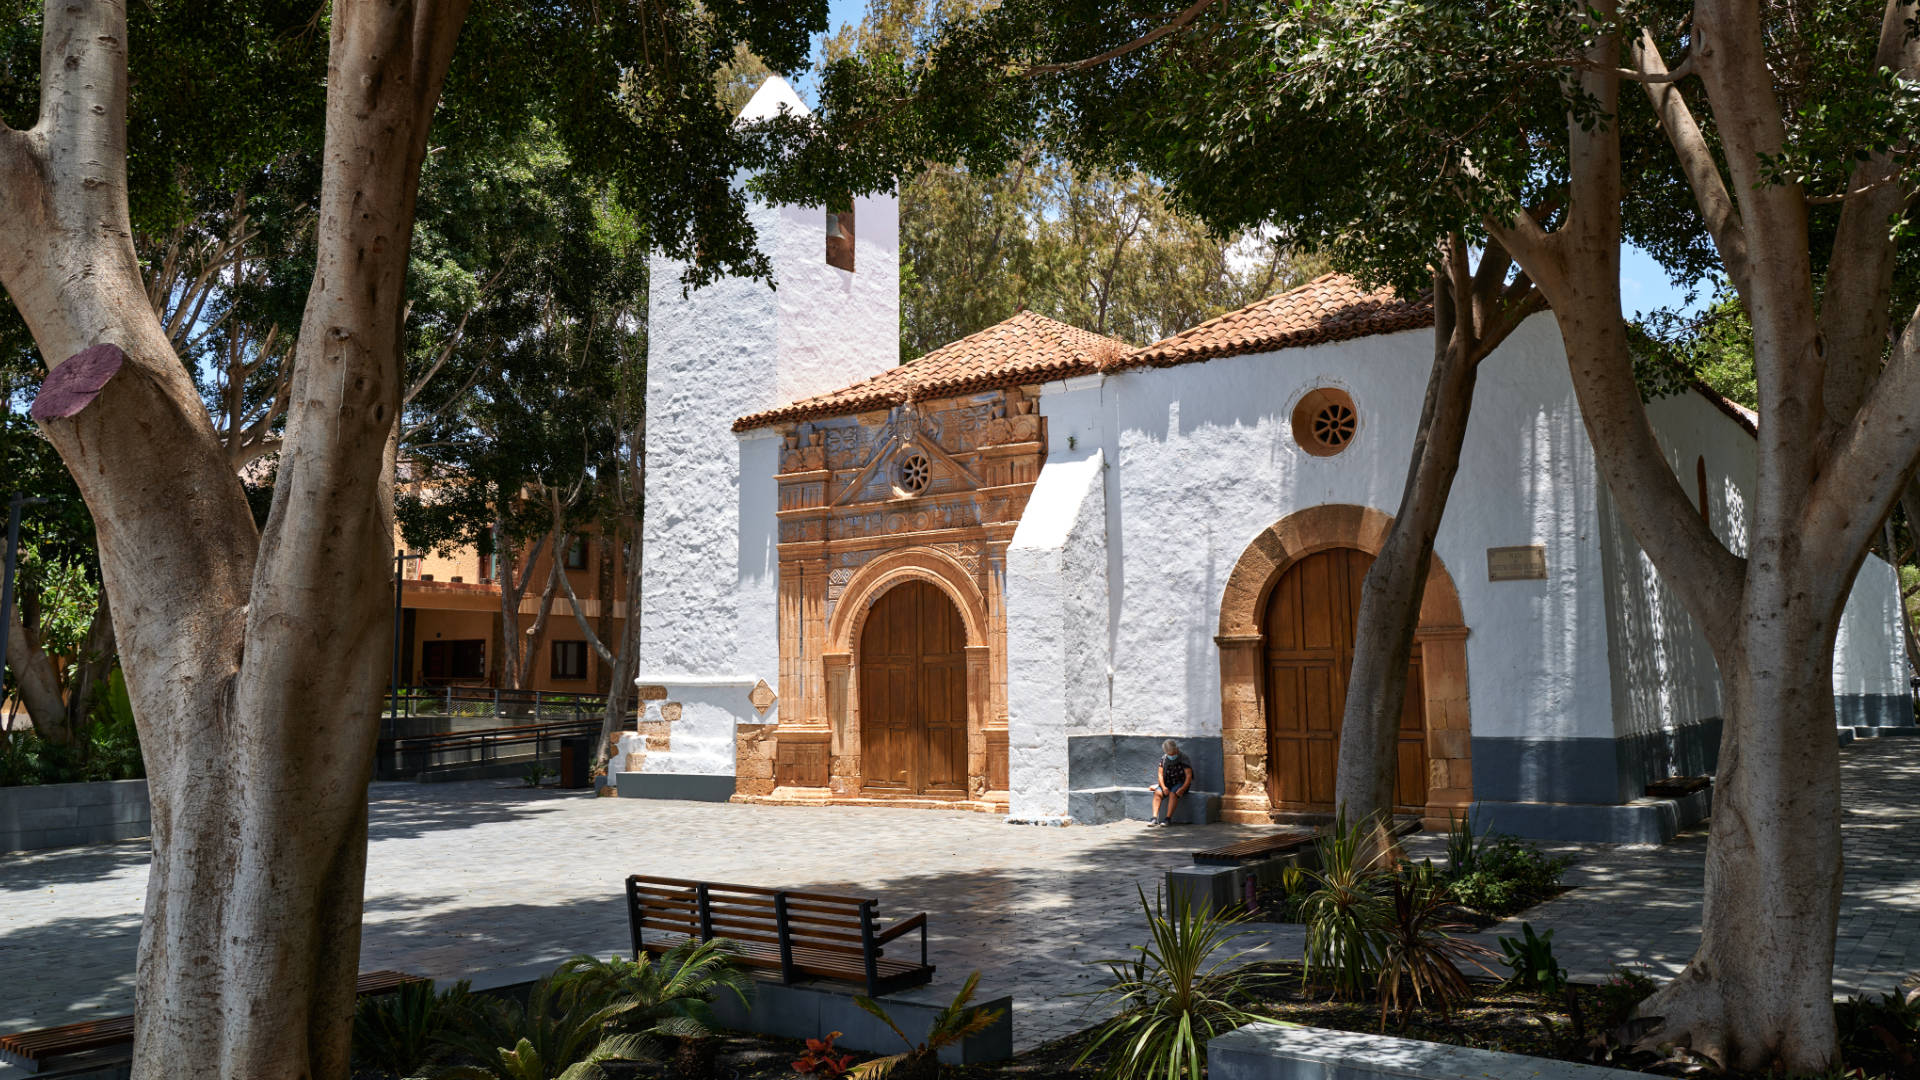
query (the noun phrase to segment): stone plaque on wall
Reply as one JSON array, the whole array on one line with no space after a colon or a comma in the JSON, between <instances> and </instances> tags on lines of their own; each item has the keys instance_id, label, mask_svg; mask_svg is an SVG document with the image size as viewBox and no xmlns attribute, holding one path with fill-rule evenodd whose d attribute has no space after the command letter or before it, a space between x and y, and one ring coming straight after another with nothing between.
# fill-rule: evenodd
<instances>
[{"instance_id":1,"label":"stone plaque on wall","mask_svg":"<svg viewBox=\"0 0 1920 1080\"><path fill-rule=\"evenodd\" d=\"M1547 579L1547 569L1543 545L1491 548L1487 549L1488 576L1490 581L1543 580Z\"/></svg>"}]
</instances>

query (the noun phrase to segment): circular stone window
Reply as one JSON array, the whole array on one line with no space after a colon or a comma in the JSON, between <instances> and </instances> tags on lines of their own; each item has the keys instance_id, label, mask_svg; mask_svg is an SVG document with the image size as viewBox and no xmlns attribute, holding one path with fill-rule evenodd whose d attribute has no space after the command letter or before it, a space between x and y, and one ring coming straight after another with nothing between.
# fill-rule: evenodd
<instances>
[{"instance_id":1,"label":"circular stone window","mask_svg":"<svg viewBox=\"0 0 1920 1080\"><path fill-rule=\"evenodd\" d=\"M931 472L930 461L924 452L913 450L901 456L896 465L896 485L903 494L918 495L926 490L931 480Z\"/></svg>"},{"instance_id":2,"label":"circular stone window","mask_svg":"<svg viewBox=\"0 0 1920 1080\"><path fill-rule=\"evenodd\" d=\"M1306 451L1317 456L1333 456L1345 450L1356 435L1358 415L1351 397L1341 389L1322 387L1307 393L1295 407L1292 417L1292 430L1297 441Z\"/></svg>"}]
</instances>

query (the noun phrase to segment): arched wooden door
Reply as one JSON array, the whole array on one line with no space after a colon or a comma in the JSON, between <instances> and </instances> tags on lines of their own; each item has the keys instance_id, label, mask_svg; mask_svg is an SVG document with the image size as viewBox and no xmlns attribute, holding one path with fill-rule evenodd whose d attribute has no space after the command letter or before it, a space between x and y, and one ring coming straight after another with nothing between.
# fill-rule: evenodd
<instances>
[{"instance_id":1,"label":"arched wooden door","mask_svg":"<svg viewBox=\"0 0 1920 1080\"><path fill-rule=\"evenodd\" d=\"M860 637L859 678L862 789L867 794L966 798L968 789L965 630L958 610L944 592L930 583L910 580L887 591L872 605Z\"/></svg>"},{"instance_id":2,"label":"arched wooden door","mask_svg":"<svg viewBox=\"0 0 1920 1080\"><path fill-rule=\"evenodd\" d=\"M1267 726L1269 739L1269 797L1276 808L1294 810L1332 810L1340 728L1352 663L1356 621L1364 578L1373 556L1352 548L1333 548L1307 556L1286 569L1271 593L1265 613ZM1420 644L1415 643L1398 744L1395 801L1401 812L1417 812L1426 805L1427 764Z\"/></svg>"}]
</instances>

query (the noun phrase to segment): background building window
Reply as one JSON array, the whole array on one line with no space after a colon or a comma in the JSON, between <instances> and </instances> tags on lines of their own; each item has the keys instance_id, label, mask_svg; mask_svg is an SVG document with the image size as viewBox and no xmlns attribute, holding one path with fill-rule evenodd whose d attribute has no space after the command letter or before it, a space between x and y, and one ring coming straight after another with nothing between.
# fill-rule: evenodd
<instances>
[{"instance_id":1,"label":"background building window","mask_svg":"<svg viewBox=\"0 0 1920 1080\"><path fill-rule=\"evenodd\" d=\"M556 680L586 679L587 675L587 644L583 641L554 641L551 647L551 675Z\"/></svg>"},{"instance_id":2,"label":"background building window","mask_svg":"<svg viewBox=\"0 0 1920 1080\"><path fill-rule=\"evenodd\" d=\"M564 566L569 570L583 570L587 568L587 547L585 539L581 537L574 537L566 553Z\"/></svg>"},{"instance_id":3,"label":"background building window","mask_svg":"<svg viewBox=\"0 0 1920 1080\"><path fill-rule=\"evenodd\" d=\"M422 644L422 677L428 685L452 681L485 679L486 641L478 639L471 640L429 641Z\"/></svg>"}]
</instances>

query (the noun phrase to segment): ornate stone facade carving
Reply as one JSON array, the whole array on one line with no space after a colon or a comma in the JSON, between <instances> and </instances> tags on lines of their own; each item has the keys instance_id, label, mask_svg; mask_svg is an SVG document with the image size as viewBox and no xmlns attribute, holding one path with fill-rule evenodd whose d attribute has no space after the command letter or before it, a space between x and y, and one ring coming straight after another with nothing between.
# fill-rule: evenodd
<instances>
[{"instance_id":1,"label":"ornate stone facade carving","mask_svg":"<svg viewBox=\"0 0 1920 1080\"><path fill-rule=\"evenodd\" d=\"M863 800L858 715L858 632L866 610L888 589L909 577L931 581L948 594L968 624L968 798L959 805L1004 812L1007 798L1006 675L1004 605L996 594L1005 575L997 573L1045 458L1045 423L1028 393L1018 388L923 401L893 409L803 422L785 432L779 459L778 548L781 569L779 723L737 742L739 800L809 802ZM911 462L913 483L902 485L899 464Z\"/></svg>"}]
</instances>

